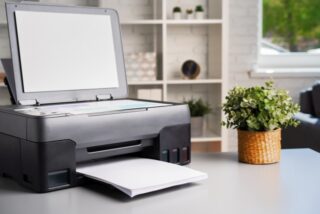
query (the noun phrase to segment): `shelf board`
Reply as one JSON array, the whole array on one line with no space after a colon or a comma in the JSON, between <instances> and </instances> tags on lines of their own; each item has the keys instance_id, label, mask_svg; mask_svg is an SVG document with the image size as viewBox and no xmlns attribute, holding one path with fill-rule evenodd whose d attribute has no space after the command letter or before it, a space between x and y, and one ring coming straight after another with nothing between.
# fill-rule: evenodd
<instances>
[{"instance_id":1,"label":"shelf board","mask_svg":"<svg viewBox=\"0 0 320 214\"><path fill-rule=\"evenodd\" d=\"M201 24L199 25L204 24L222 24L222 20L220 19L205 19L199 20L195 19L191 20L187 19L183 19L179 20L168 20L165 22L169 25L192 25Z\"/></svg>"},{"instance_id":2,"label":"shelf board","mask_svg":"<svg viewBox=\"0 0 320 214\"><path fill-rule=\"evenodd\" d=\"M161 80L156 80L154 81L141 81L137 82L139 81L135 82L137 81L133 82L128 82L128 85L159 85L163 84L163 81Z\"/></svg>"},{"instance_id":3,"label":"shelf board","mask_svg":"<svg viewBox=\"0 0 320 214\"><path fill-rule=\"evenodd\" d=\"M207 131L203 134L203 136L196 137L192 137L191 140L191 142L205 142L218 141L222 141L222 137L214 133L213 131L209 130Z\"/></svg>"},{"instance_id":4,"label":"shelf board","mask_svg":"<svg viewBox=\"0 0 320 214\"><path fill-rule=\"evenodd\" d=\"M192 143L198 143L207 142L218 141L222 141L222 138L220 137L192 137L191 140Z\"/></svg>"},{"instance_id":5,"label":"shelf board","mask_svg":"<svg viewBox=\"0 0 320 214\"><path fill-rule=\"evenodd\" d=\"M222 79L197 79L195 80L169 80L168 79L167 84L173 84L171 85L177 84L175 85L186 84L205 84L218 83L222 83Z\"/></svg>"},{"instance_id":6,"label":"shelf board","mask_svg":"<svg viewBox=\"0 0 320 214\"><path fill-rule=\"evenodd\" d=\"M163 20L165 19L149 19L143 20L143 19L141 20L125 20L121 21L121 24L124 25L140 25L147 24L145 25L159 24L178 25L195 25L200 24L198 25L209 24L222 24L222 19L203 19L199 20L195 19L190 20L188 19L175 20L171 19Z\"/></svg>"},{"instance_id":7,"label":"shelf board","mask_svg":"<svg viewBox=\"0 0 320 214\"><path fill-rule=\"evenodd\" d=\"M160 19L156 20L125 20L121 21L121 25L140 25L147 24L145 25L156 24L162 24L162 20L158 20Z\"/></svg>"}]
</instances>

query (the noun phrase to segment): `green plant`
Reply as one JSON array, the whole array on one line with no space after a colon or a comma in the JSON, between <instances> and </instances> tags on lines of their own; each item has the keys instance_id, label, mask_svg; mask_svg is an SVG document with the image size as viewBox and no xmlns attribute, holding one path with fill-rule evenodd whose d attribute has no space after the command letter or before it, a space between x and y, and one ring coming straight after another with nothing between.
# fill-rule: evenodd
<instances>
[{"instance_id":1,"label":"green plant","mask_svg":"<svg viewBox=\"0 0 320 214\"><path fill-rule=\"evenodd\" d=\"M186 12L188 14L192 14L193 12L193 10L191 9L187 9Z\"/></svg>"},{"instance_id":2,"label":"green plant","mask_svg":"<svg viewBox=\"0 0 320 214\"><path fill-rule=\"evenodd\" d=\"M226 121L222 122L222 124L229 128L254 131L264 131L273 130L290 126L296 126L300 123L292 117L300 110L299 105L292 102L292 98L288 95L288 91L275 89L272 81L265 82L265 86L259 86L246 88L242 87L236 87L229 91L228 95L226 97L226 101L223 105L222 109L226 115Z\"/></svg>"},{"instance_id":3,"label":"green plant","mask_svg":"<svg viewBox=\"0 0 320 214\"><path fill-rule=\"evenodd\" d=\"M177 6L173 8L173 13L180 12L181 12L181 8Z\"/></svg>"},{"instance_id":4,"label":"green plant","mask_svg":"<svg viewBox=\"0 0 320 214\"><path fill-rule=\"evenodd\" d=\"M196 12L204 12L204 10L202 6L203 5L197 5L195 9Z\"/></svg>"},{"instance_id":5,"label":"green plant","mask_svg":"<svg viewBox=\"0 0 320 214\"><path fill-rule=\"evenodd\" d=\"M202 101L204 100L200 99L196 99L198 100L192 99L188 101L185 101L186 104L188 104L190 111L191 117L200 117L205 115L211 113L212 110L209 104Z\"/></svg>"}]
</instances>

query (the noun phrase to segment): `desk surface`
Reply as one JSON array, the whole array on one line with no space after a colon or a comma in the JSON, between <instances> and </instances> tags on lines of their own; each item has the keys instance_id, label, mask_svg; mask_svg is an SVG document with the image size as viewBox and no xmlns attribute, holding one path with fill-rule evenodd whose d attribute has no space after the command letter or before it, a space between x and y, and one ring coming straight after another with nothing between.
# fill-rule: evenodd
<instances>
[{"instance_id":1,"label":"desk surface","mask_svg":"<svg viewBox=\"0 0 320 214\"><path fill-rule=\"evenodd\" d=\"M168 214L166 213L187 214L208 213L212 214L223 213L248 213L260 214L295 213L320 214L320 154L308 149L282 150L282 159L279 164L263 165L257 166L237 163L237 153L198 154L194 154L191 167L208 173L209 179L198 184L191 184L144 195L131 199L118 191L107 186L99 184L90 184L86 186L63 190L45 194L32 193L8 179L0 178L0 214L20 214L24 213L41 214L55 214L59 213L78 214L97 214L108 213L112 214L129 213Z\"/></svg>"}]
</instances>

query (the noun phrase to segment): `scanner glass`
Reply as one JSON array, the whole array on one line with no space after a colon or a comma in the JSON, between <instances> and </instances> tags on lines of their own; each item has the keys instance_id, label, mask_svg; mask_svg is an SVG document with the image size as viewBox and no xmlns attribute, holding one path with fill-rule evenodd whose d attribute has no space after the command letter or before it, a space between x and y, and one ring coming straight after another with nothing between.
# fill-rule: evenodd
<instances>
[{"instance_id":1,"label":"scanner glass","mask_svg":"<svg viewBox=\"0 0 320 214\"><path fill-rule=\"evenodd\" d=\"M58 91L71 90L108 88L115 88L119 87L113 34L110 16L98 14L78 14L47 12L31 11L16 11L15 13L17 30L23 87L24 92Z\"/></svg>"},{"instance_id":2,"label":"scanner glass","mask_svg":"<svg viewBox=\"0 0 320 214\"><path fill-rule=\"evenodd\" d=\"M90 102L69 104L61 104L45 106L29 107L21 109L15 109L15 111L25 114L29 115L38 116L43 116L66 115L90 114L100 113L115 112L132 110L139 109L145 109L173 105L168 103L151 102L136 100L129 100L126 99L122 100L114 100L110 101Z\"/></svg>"}]
</instances>

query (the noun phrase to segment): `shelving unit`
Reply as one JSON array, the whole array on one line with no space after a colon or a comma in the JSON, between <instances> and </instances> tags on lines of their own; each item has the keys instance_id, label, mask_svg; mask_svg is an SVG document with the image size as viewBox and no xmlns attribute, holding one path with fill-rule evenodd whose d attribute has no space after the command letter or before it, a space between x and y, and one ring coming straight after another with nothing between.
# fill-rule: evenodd
<instances>
[{"instance_id":1,"label":"shelving unit","mask_svg":"<svg viewBox=\"0 0 320 214\"><path fill-rule=\"evenodd\" d=\"M225 97L227 88L227 72L228 28L228 0L78 0L40 0L40 2L58 4L83 5L116 9L120 16L124 50L125 54L140 52L156 52L157 71L156 80L148 81L129 81L129 96L136 99L138 89L162 89L162 101L181 102L190 98L201 98L207 102L212 106L213 113L206 117L206 130L202 136L191 138L192 142L197 143L217 141L223 142L221 146L223 152L227 150L226 129L220 126L222 118L221 106L223 97ZM176 6L180 6L184 14L186 9L190 8L194 9L196 5L203 5L206 15L205 19L199 20L195 19L191 20L187 19L175 20L172 19L172 9ZM191 59L199 63L201 70L198 80L187 80L183 79L180 69L184 61Z\"/></svg>"},{"instance_id":2,"label":"shelving unit","mask_svg":"<svg viewBox=\"0 0 320 214\"><path fill-rule=\"evenodd\" d=\"M138 52L157 52L157 80L153 81L129 81L129 96L136 98L138 89L143 89L152 88L162 89L162 101L168 101L181 102L192 97L196 99L200 97L211 105L213 109L213 113L206 117L206 130L202 136L192 138L192 142L200 143L205 142L219 141L222 142L222 150L225 151L227 147L226 136L226 130L220 126L222 116L221 109L222 99L225 95L226 90L227 56L225 50L227 50L227 21L228 13L227 15L228 0L151 0L147 1L133 0L121 1L96 1L93 6L107 7L116 8L119 12L122 26L124 49L125 53ZM194 19L192 20L187 19L175 20L171 18L171 11L174 6L180 6L184 11L188 8L194 8L199 4L203 5L206 12L206 18L201 20ZM188 59L192 59L198 62L201 67L201 72L199 78L195 80L189 80L183 79L180 69L182 63ZM125 8L130 6L130 10Z\"/></svg>"}]
</instances>

